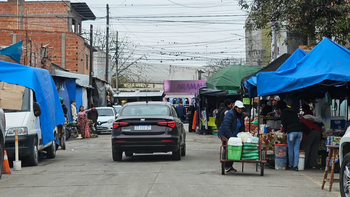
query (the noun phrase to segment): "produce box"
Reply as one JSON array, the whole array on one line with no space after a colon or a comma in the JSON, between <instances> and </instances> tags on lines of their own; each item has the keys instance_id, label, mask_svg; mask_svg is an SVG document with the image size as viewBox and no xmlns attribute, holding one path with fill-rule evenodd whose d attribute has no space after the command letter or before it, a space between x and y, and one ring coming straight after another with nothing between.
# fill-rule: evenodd
<instances>
[{"instance_id":1,"label":"produce box","mask_svg":"<svg viewBox=\"0 0 350 197\"><path fill-rule=\"evenodd\" d=\"M267 148L267 150L274 150L275 145L276 143L281 144L287 144L287 135L285 134L276 134L268 133L266 134L262 134L259 136L262 144L262 146Z\"/></svg>"}]
</instances>

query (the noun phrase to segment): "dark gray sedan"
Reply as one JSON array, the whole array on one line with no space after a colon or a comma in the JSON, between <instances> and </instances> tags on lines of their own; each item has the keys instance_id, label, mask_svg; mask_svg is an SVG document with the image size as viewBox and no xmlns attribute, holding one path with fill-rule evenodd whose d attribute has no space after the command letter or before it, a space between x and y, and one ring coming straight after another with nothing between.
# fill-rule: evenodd
<instances>
[{"instance_id":1,"label":"dark gray sedan","mask_svg":"<svg viewBox=\"0 0 350 197\"><path fill-rule=\"evenodd\" d=\"M134 153L172 152L172 155L175 160L181 160L181 156L185 156L186 152L186 145L185 141L186 135L183 124L179 118L173 104L162 102L136 102L134 103L129 103L122 108L117 119L113 124L112 139L112 155L114 161L121 161L123 153L124 151L126 156L133 156Z\"/></svg>"}]
</instances>

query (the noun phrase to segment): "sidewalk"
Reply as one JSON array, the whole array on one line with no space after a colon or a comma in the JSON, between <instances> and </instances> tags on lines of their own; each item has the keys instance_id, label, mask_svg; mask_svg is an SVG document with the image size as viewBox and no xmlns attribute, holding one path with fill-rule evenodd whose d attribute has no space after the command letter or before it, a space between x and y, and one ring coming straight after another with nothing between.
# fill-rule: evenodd
<instances>
[{"instance_id":1,"label":"sidewalk","mask_svg":"<svg viewBox=\"0 0 350 197\"><path fill-rule=\"evenodd\" d=\"M299 174L303 176L311 181L315 184L319 186L320 190L321 190L322 183L324 170L306 170L304 171L299 171ZM332 193L337 195L340 196L340 188L339 183L334 183L332 187ZM324 190L328 191L329 189L329 182L326 182L324 189ZM337 179L339 178L339 173L335 173L334 178ZM330 173L328 173L328 177L330 177Z\"/></svg>"}]
</instances>

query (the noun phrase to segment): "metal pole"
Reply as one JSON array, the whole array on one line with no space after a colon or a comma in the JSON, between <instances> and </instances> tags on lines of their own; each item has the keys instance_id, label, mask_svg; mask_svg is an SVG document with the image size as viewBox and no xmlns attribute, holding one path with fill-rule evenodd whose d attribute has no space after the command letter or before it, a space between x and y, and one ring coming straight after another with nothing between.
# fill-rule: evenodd
<instances>
[{"instance_id":1,"label":"metal pole","mask_svg":"<svg viewBox=\"0 0 350 197\"><path fill-rule=\"evenodd\" d=\"M119 70L119 66L118 68L119 64L118 66L119 62L119 48L118 43L119 45L118 38L118 30L116 33L116 89L118 92L119 88L119 72L118 74Z\"/></svg>"},{"instance_id":2,"label":"metal pole","mask_svg":"<svg viewBox=\"0 0 350 197\"><path fill-rule=\"evenodd\" d=\"M18 129L16 129L15 132L15 161L13 161L13 168L16 172L17 171L21 170L21 161L19 161L19 154L18 139Z\"/></svg>"},{"instance_id":3,"label":"metal pole","mask_svg":"<svg viewBox=\"0 0 350 197\"><path fill-rule=\"evenodd\" d=\"M277 46L277 35L276 28L274 25L274 60L277 59L277 55L278 51Z\"/></svg>"},{"instance_id":4,"label":"metal pole","mask_svg":"<svg viewBox=\"0 0 350 197\"><path fill-rule=\"evenodd\" d=\"M19 29L19 17L18 4L19 4L18 0L17 1L17 29Z\"/></svg>"},{"instance_id":5,"label":"metal pole","mask_svg":"<svg viewBox=\"0 0 350 197\"><path fill-rule=\"evenodd\" d=\"M252 116L254 119L254 111L253 107L252 100L250 97L250 110L253 111L253 114L250 114L249 121L248 122L249 126L248 127L249 129L248 132L252 131L251 130L251 122Z\"/></svg>"},{"instance_id":6,"label":"metal pole","mask_svg":"<svg viewBox=\"0 0 350 197\"><path fill-rule=\"evenodd\" d=\"M18 146L18 129L16 129L15 132L15 161L19 161Z\"/></svg>"},{"instance_id":7,"label":"metal pole","mask_svg":"<svg viewBox=\"0 0 350 197\"><path fill-rule=\"evenodd\" d=\"M108 81L108 76L109 64L109 60L108 62L109 58L109 6L107 3L106 7L107 11L107 15L106 20L107 18L106 29L106 62L105 75L105 79L107 83Z\"/></svg>"}]
</instances>

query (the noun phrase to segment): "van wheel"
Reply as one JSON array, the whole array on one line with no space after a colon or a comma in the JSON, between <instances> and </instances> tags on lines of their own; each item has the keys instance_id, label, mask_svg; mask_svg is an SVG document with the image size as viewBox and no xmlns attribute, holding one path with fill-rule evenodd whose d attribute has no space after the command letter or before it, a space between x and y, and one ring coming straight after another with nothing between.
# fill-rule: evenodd
<instances>
[{"instance_id":1,"label":"van wheel","mask_svg":"<svg viewBox=\"0 0 350 197\"><path fill-rule=\"evenodd\" d=\"M0 179L1 179L3 172L3 166L4 154L4 150L2 145L0 141Z\"/></svg>"},{"instance_id":2,"label":"van wheel","mask_svg":"<svg viewBox=\"0 0 350 197\"><path fill-rule=\"evenodd\" d=\"M50 146L46 148L47 155L46 155L48 159L50 159L55 158L56 154L56 144L54 140Z\"/></svg>"},{"instance_id":3,"label":"van wheel","mask_svg":"<svg viewBox=\"0 0 350 197\"><path fill-rule=\"evenodd\" d=\"M37 140L35 139L34 138L33 143L32 152L30 154L28 160L28 165L31 166L37 166L38 164L39 156L38 151Z\"/></svg>"}]
</instances>

